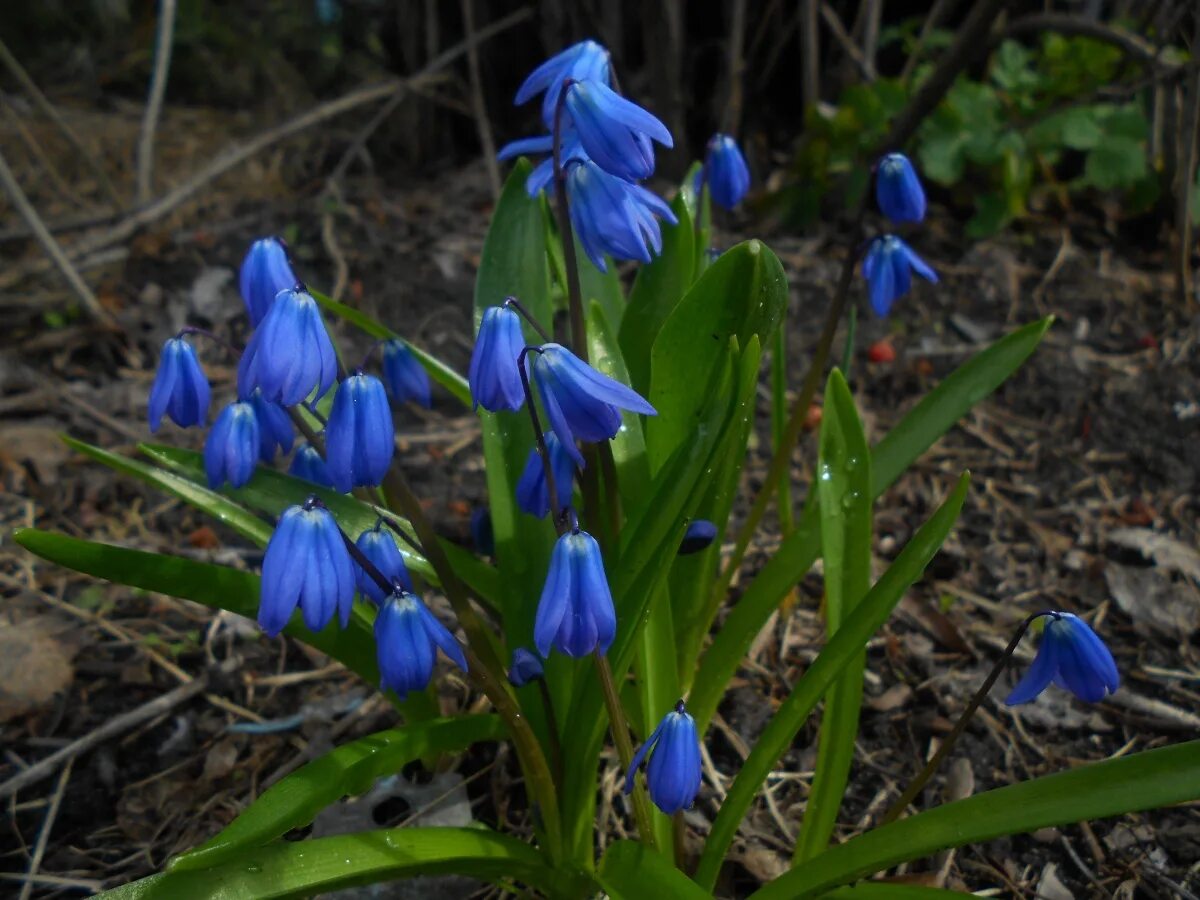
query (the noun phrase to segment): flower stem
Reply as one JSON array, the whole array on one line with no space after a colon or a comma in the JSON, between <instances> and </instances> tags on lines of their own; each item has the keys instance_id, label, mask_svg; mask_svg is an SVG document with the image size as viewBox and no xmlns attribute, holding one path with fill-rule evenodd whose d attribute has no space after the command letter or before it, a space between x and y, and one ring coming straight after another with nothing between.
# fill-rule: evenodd
<instances>
[{"instance_id":1,"label":"flower stem","mask_svg":"<svg viewBox=\"0 0 1200 900\"><path fill-rule=\"evenodd\" d=\"M633 748L627 722L607 659L598 649L593 652L594 659L610 721L610 730L617 748L620 762L623 769L628 770L633 758ZM639 833L643 842L652 847L657 846L644 786L637 784L635 778L635 785L632 794L632 803Z\"/></svg>"},{"instance_id":2,"label":"flower stem","mask_svg":"<svg viewBox=\"0 0 1200 900\"><path fill-rule=\"evenodd\" d=\"M961 736L978 708L997 680L1027 630L1034 620L1049 613L1042 611L1027 616L1020 624L1006 648L980 687L973 696L955 724L952 730L918 775L912 780L899 799L890 807L881 820L882 826L895 821L915 798L939 767Z\"/></svg>"},{"instance_id":3,"label":"flower stem","mask_svg":"<svg viewBox=\"0 0 1200 900\"><path fill-rule=\"evenodd\" d=\"M558 723L551 695L545 681L544 677L536 679L546 718L552 766L556 783L561 785L563 778L564 766L560 740Z\"/></svg>"},{"instance_id":4,"label":"flower stem","mask_svg":"<svg viewBox=\"0 0 1200 900\"><path fill-rule=\"evenodd\" d=\"M509 296L504 301L503 306L512 308L528 322L545 342L549 343L553 341L552 337L542 325L526 308L515 296Z\"/></svg>"},{"instance_id":5,"label":"flower stem","mask_svg":"<svg viewBox=\"0 0 1200 900\"><path fill-rule=\"evenodd\" d=\"M527 354L531 352L540 354L542 349L528 346L519 353L517 366L521 381L539 455L541 459L550 503L551 516L559 535L565 533L565 520L563 514L563 507L560 502L552 464L537 410L535 405L526 367Z\"/></svg>"},{"instance_id":6,"label":"flower stem","mask_svg":"<svg viewBox=\"0 0 1200 900\"><path fill-rule=\"evenodd\" d=\"M197 326L187 325L180 329L176 336L178 338L188 335L201 335L211 340L219 345L229 352L235 358L240 357L242 350L226 339L221 337L209 330Z\"/></svg>"},{"instance_id":7,"label":"flower stem","mask_svg":"<svg viewBox=\"0 0 1200 900\"><path fill-rule=\"evenodd\" d=\"M566 97L572 80L566 79L559 94L555 110L553 134L553 162L555 185L556 215L559 232L562 243L567 284L572 351L585 362L589 361L578 264L566 188L566 175L562 159L562 123Z\"/></svg>"}]
</instances>

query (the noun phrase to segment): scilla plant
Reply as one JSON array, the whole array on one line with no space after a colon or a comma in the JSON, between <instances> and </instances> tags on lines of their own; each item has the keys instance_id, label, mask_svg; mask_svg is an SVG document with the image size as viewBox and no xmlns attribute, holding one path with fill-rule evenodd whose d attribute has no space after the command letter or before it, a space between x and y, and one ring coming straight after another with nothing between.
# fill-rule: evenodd
<instances>
[{"instance_id":1,"label":"scilla plant","mask_svg":"<svg viewBox=\"0 0 1200 900\"><path fill-rule=\"evenodd\" d=\"M864 881L894 865L972 841L1200 797L1200 742L1169 746L1065 771L914 813L910 806L1034 621L1045 621L1038 656L1007 701L1030 702L1052 682L1091 702L1119 687L1113 658L1082 616L1059 610L1033 611L941 750L873 830L830 846L853 758L868 642L943 544L968 494L965 472L878 578L872 581L872 505L916 458L1033 353L1050 320L1031 323L998 341L949 376L871 447L845 378L834 369L825 383L814 479L798 516L781 500L782 544L759 571L740 569L773 494L782 488L859 259L875 313L887 314L917 276L937 277L900 236L878 234L850 258L813 364L791 409L780 412L770 472L746 503L729 553L720 553L744 475L764 346L776 346L789 291L779 260L758 240L710 253L710 204L737 205L750 181L735 141L720 134L669 203L642 184L673 137L655 117L619 93L607 51L586 41L545 62L520 88L518 103L538 99L545 133L505 148L502 157L545 154L536 167L519 160L499 200L483 249L474 300L477 334L467 379L380 324L302 284L279 240L257 241L242 264L241 289L254 331L238 357L236 393L215 419L201 454L145 443L141 462L71 440L82 453L195 504L265 550L260 573L23 529L16 538L35 553L85 573L256 617L266 635L289 634L340 661L393 701L402 724L336 748L270 787L210 841L171 860L164 872L109 892L111 898L292 897L420 874L455 872L553 898L712 897L729 849L766 779L822 702L817 765L790 870L754 893L756 898L944 896L945 892ZM283 839L322 809L413 762L495 741L510 742L525 790L511 808L517 829L406 827L295 841ZM720 700L756 634L819 556L823 562L827 642L779 706L729 785L705 785L703 742ZM408 484L396 446L394 405L429 402L431 380L480 417L490 516L473 522L484 556L441 537ZM183 428L207 424L211 391L193 346L209 335L188 328L166 343L149 402L152 431L167 417ZM891 153L876 166L876 200L884 216L914 231L927 212L919 179L906 157ZM492 711L442 716L435 691L439 672L449 665L471 680ZM343 318L375 341L353 371L327 330L322 312ZM615 781L625 840L597 825L597 797ZM631 282L617 277L616 261L640 263ZM725 613L731 580L741 570L741 593ZM285 475L273 462L296 445L303 435ZM604 762L611 743L620 773Z\"/></svg>"}]
</instances>

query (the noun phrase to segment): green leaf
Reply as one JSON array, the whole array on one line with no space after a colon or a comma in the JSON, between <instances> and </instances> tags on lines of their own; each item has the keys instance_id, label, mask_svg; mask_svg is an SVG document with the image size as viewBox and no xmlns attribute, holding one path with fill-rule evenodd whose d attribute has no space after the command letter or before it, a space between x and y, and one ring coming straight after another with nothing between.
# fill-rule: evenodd
<instances>
[{"instance_id":1,"label":"green leaf","mask_svg":"<svg viewBox=\"0 0 1200 900\"><path fill-rule=\"evenodd\" d=\"M679 221L674 227L663 223L663 251L649 264L640 267L630 292L628 304L618 334L622 354L630 373L630 386L645 396L650 388L651 350L660 329L691 285L695 276L696 235L686 198L682 192L670 204Z\"/></svg>"},{"instance_id":2,"label":"green leaf","mask_svg":"<svg viewBox=\"0 0 1200 900\"><path fill-rule=\"evenodd\" d=\"M381 776L393 774L412 761L433 754L461 751L478 742L501 740L505 733L502 722L496 715L468 715L434 720L379 732L346 744L310 762L269 788L216 836L195 849L179 855L168 864L167 871L184 871L208 868L229 861L247 848L263 845L293 829L308 825L322 809L345 796L362 794Z\"/></svg>"},{"instance_id":3,"label":"green leaf","mask_svg":"<svg viewBox=\"0 0 1200 900\"><path fill-rule=\"evenodd\" d=\"M788 297L786 277L778 259L763 243L753 240L740 244L725 253L700 277L667 318L652 345L649 400L659 414L646 420L646 437L651 472L656 474L676 449L692 434L706 400L695 388L708 382L727 352L730 337L736 337L740 346L747 346L751 335L758 335L761 344L769 338L783 313Z\"/></svg>"},{"instance_id":4,"label":"green leaf","mask_svg":"<svg viewBox=\"0 0 1200 900\"><path fill-rule=\"evenodd\" d=\"M904 862L965 844L985 842L1001 836L1165 806L1200 799L1200 741L1192 741L1085 766L981 793L869 831L833 848L775 880L752 895L755 900L800 900Z\"/></svg>"},{"instance_id":5,"label":"green leaf","mask_svg":"<svg viewBox=\"0 0 1200 900\"><path fill-rule=\"evenodd\" d=\"M472 402L468 382L463 376L443 362L364 313L310 288L309 292L320 306L355 326L365 333L377 339L397 339L405 343L433 380L443 387L465 406L471 406Z\"/></svg>"},{"instance_id":6,"label":"green leaf","mask_svg":"<svg viewBox=\"0 0 1200 900\"><path fill-rule=\"evenodd\" d=\"M1104 140L1088 153L1084 168L1083 183L1105 190L1129 187L1144 175L1148 168L1144 143L1140 140L1119 135L1108 135Z\"/></svg>"},{"instance_id":7,"label":"green leaf","mask_svg":"<svg viewBox=\"0 0 1200 900\"><path fill-rule=\"evenodd\" d=\"M1004 195L994 192L981 193L975 198L976 210L966 226L966 235L973 240L981 239L995 234L1011 221L1008 200Z\"/></svg>"},{"instance_id":8,"label":"green leaf","mask_svg":"<svg viewBox=\"0 0 1200 900\"><path fill-rule=\"evenodd\" d=\"M711 895L699 887L678 869L674 867L660 854L653 852L643 844L629 840L620 840L609 846L603 858L597 879L612 900L640 900L654 896L676 900L712 900Z\"/></svg>"},{"instance_id":9,"label":"green leaf","mask_svg":"<svg viewBox=\"0 0 1200 900\"><path fill-rule=\"evenodd\" d=\"M820 895L825 900L951 900L955 897L964 898L977 896L969 893L884 881L886 882L864 882L852 886L842 887Z\"/></svg>"},{"instance_id":10,"label":"green leaf","mask_svg":"<svg viewBox=\"0 0 1200 900\"><path fill-rule=\"evenodd\" d=\"M642 420L639 415L622 411L622 427L610 443L616 469L621 501L630 506L640 505L648 490L649 474ZM599 303L592 303L588 311L588 323L587 327L590 363L597 370L623 384L630 384L629 377L618 341Z\"/></svg>"},{"instance_id":11,"label":"green leaf","mask_svg":"<svg viewBox=\"0 0 1200 900\"><path fill-rule=\"evenodd\" d=\"M840 372L834 368L827 384L819 447L817 485L820 512L827 632L831 638L855 609L870 586L872 520L870 450L849 387ZM857 738L866 654L860 648L826 694L819 736L816 771L793 858L793 866L824 851L832 834L848 780Z\"/></svg>"},{"instance_id":12,"label":"green leaf","mask_svg":"<svg viewBox=\"0 0 1200 900\"><path fill-rule=\"evenodd\" d=\"M856 608L851 612L777 710L736 777L714 821L694 878L703 887L711 889L736 831L768 773L787 749L823 694L832 686L838 676L860 653L869 639L887 619L905 592L919 578L950 532L965 499L969 483L968 476L964 473L951 495L913 537Z\"/></svg>"},{"instance_id":13,"label":"green leaf","mask_svg":"<svg viewBox=\"0 0 1200 900\"><path fill-rule=\"evenodd\" d=\"M575 239L576 256L579 273L582 300L585 310L594 302L599 304L607 321L612 324L614 329L620 326L627 305L616 264L610 259L607 260L608 272L602 272L594 265L584 251L581 244Z\"/></svg>"},{"instance_id":14,"label":"green leaf","mask_svg":"<svg viewBox=\"0 0 1200 900\"><path fill-rule=\"evenodd\" d=\"M919 456L952 427L972 407L996 389L1030 356L1054 320L1051 316L1018 329L993 344L954 371L918 403L871 451L872 499L878 498ZM784 595L804 576L820 553L819 517L815 507L815 491L810 493L795 532L787 537L773 556L749 584L704 655L689 698L689 708L701 730L706 728L724 691L753 640Z\"/></svg>"},{"instance_id":15,"label":"green leaf","mask_svg":"<svg viewBox=\"0 0 1200 900\"><path fill-rule=\"evenodd\" d=\"M206 869L157 874L99 895L106 900L262 900L269 898L306 898L338 889L420 875L458 874L494 882L518 881L557 896L585 890L586 881L574 873L549 868L543 857L529 844L480 828L408 828L400 827L294 842L281 842L251 849L223 864Z\"/></svg>"}]
</instances>

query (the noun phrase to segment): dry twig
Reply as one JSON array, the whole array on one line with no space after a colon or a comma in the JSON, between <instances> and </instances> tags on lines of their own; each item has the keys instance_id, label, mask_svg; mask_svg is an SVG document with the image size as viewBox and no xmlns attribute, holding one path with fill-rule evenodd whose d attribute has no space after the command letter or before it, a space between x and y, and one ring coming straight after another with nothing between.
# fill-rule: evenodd
<instances>
[{"instance_id":1,"label":"dry twig","mask_svg":"<svg viewBox=\"0 0 1200 900\"><path fill-rule=\"evenodd\" d=\"M147 105L142 124L137 153L137 178L136 199L139 204L147 203L152 197L152 180L155 134L162 107L172 51L176 0L161 0L156 42L155 62Z\"/></svg>"}]
</instances>

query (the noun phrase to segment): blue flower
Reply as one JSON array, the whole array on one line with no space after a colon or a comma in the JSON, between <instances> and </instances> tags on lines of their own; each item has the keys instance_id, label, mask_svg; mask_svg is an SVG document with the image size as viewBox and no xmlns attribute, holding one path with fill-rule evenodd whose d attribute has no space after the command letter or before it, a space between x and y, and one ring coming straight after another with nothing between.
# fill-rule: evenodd
<instances>
[{"instance_id":1,"label":"blue flower","mask_svg":"<svg viewBox=\"0 0 1200 900\"><path fill-rule=\"evenodd\" d=\"M262 322L278 294L282 291L293 288L299 282L290 265L283 241L273 236L254 241L242 262L239 277L240 292L248 312L252 326L257 327Z\"/></svg>"},{"instance_id":2,"label":"blue flower","mask_svg":"<svg viewBox=\"0 0 1200 900\"><path fill-rule=\"evenodd\" d=\"M621 426L621 409L653 416L657 413L649 403L632 389L602 374L557 343L546 343L535 356L532 365L533 380L537 383L547 417L563 448L581 468L584 464L583 458L575 443L576 439L591 443L607 440L616 435Z\"/></svg>"},{"instance_id":3,"label":"blue flower","mask_svg":"<svg viewBox=\"0 0 1200 900\"><path fill-rule=\"evenodd\" d=\"M1097 702L1119 687L1120 677L1111 652L1085 621L1072 614L1063 612L1049 612L1038 651L1032 666L1004 701L1011 706L1032 701L1052 682L1088 702Z\"/></svg>"},{"instance_id":4,"label":"blue flower","mask_svg":"<svg viewBox=\"0 0 1200 900\"><path fill-rule=\"evenodd\" d=\"M750 174L747 165L738 145L731 136L718 133L711 138L707 147L707 155L704 168L704 175L708 183L713 201L725 209L732 209L737 206L749 190Z\"/></svg>"},{"instance_id":5,"label":"blue flower","mask_svg":"<svg viewBox=\"0 0 1200 900\"><path fill-rule=\"evenodd\" d=\"M471 513L469 527L472 541L477 552L485 556L493 556L495 552L495 546L494 531L489 509L485 507L475 507Z\"/></svg>"},{"instance_id":6,"label":"blue flower","mask_svg":"<svg viewBox=\"0 0 1200 900\"><path fill-rule=\"evenodd\" d=\"M544 669L540 660L531 652L522 646L513 650L511 663L508 674L508 681L515 687L520 688L532 681L544 679Z\"/></svg>"},{"instance_id":7,"label":"blue flower","mask_svg":"<svg viewBox=\"0 0 1200 900\"><path fill-rule=\"evenodd\" d=\"M413 401L426 408L430 408L432 404L430 378L424 367L405 342L398 340L388 340L383 345L383 372L386 383L394 400L398 403Z\"/></svg>"},{"instance_id":8,"label":"blue flower","mask_svg":"<svg viewBox=\"0 0 1200 900\"><path fill-rule=\"evenodd\" d=\"M547 158L534 167L526 181L526 190L529 197L534 197L544 189L549 189L553 193L554 168L552 155L553 149L553 136L549 134L521 139L509 143L502 148L497 155L499 162L524 155L536 155L547 154ZM568 120L564 125L560 153L562 165L566 167L567 163L573 160L586 161L588 157L579 142L578 136Z\"/></svg>"},{"instance_id":9,"label":"blue flower","mask_svg":"<svg viewBox=\"0 0 1200 900\"><path fill-rule=\"evenodd\" d=\"M876 199L881 210L893 223L920 222L924 219L926 211L926 197L919 179L910 160L902 153L891 153L884 156L878 164L876 175Z\"/></svg>"},{"instance_id":10,"label":"blue flower","mask_svg":"<svg viewBox=\"0 0 1200 900\"><path fill-rule=\"evenodd\" d=\"M678 221L668 205L651 191L606 172L590 160L574 160L569 165L564 163L571 222L578 238L587 255L600 271L607 272L606 253L617 259L637 260L647 264L661 251L662 239L658 217L673 225Z\"/></svg>"},{"instance_id":11,"label":"blue flower","mask_svg":"<svg viewBox=\"0 0 1200 900\"><path fill-rule=\"evenodd\" d=\"M378 525L374 528L365 530L355 542L356 547L365 555L393 586L398 586L407 591L413 591L413 585L400 551L392 534ZM383 589L374 578L356 563L354 567L356 582L359 592L379 605L390 595L391 591Z\"/></svg>"},{"instance_id":12,"label":"blue flower","mask_svg":"<svg viewBox=\"0 0 1200 900\"><path fill-rule=\"evenodd\" d=\"M249 402L253 406L259 427L259 459L264 462L272 462L278 449L284 453L290 452L294 442L295 434L291 419L286 411L277 404L264 399L257 389L251 396Z\"/></svg>"},{"instance_id":13,"label":"blue flower","mask_svg":"<svg viewBox=\"0 0 1200 900\"><path fill-rule=\"evenodd\" d=\"M678 551L678 555L689 555L702 551L712 544L717 535L717 528L713 522L701 519L697 519L689 523L686 529Z\"/></svg>"},{"instance_id":14,"label":"blue flower","mask_svg":"<svg viewBox=\"0 0 1200 900\"><path fill-rule=\"evenodd\" d=\"M542 657L548 657L552 646L560 652L575 658L584 657L597 650L604 654L615 637L616 621L612 597L605 573L600 547L593 537L585 532L576 530L562 535L555 544L541 598L536 612L534 629L535 645Z\"/></svg>"},{"instance_id":15,"label":"blue flower","mask_svg":"<svg viewBox=\"0 0 1200 900\"><path fill-rule=\"evenodd\" d=\"M337 611L343 629L348 624L355 591L354 567L337 523L329 511L310 498L303 506L292 506L283 513L268 543L263 562L258 622L268 635L274 636L284 628L297 608L301 610L305 624L313 633L322 630Z\"/></svg>"},{"instance_id":16,"label":"blue flower","mask_svg":"<svg viewBox=\"0 0 1200 900\"><path fill-rule=\"evenodd\" d=\"M342 493L350 492L354 487L379 485L386 474L395 450L393 419L384 387L377 378L360 372L348 378L338 386L325 430L327 469L335 488Z\"/></svg>"},{"instance_id":17,"label":"blue flower","mask_svg":"<svg viewBox=\"0 0 1200 900\"><path fill-rule=\"evenodd\" d=\"M648 753L653 750L647 769L646 780L651 799L660 810L669 815L691 807L699 790L702 778L699 741L694 720L687 712L681 699L672 712L668 713L633 757L625 778L624 791L627 795L633 790L635 774Z\"/></svg>"},{"instance_id":18,"label":"blue flower","mask_svg":"<svg viewBox=\"0 0 1200 900\"><path fill-rule=\"evenodd\" d=\"M913 271L930 282L937 283L937 274L903 241L892 234L873 239L862 266L864 276L868 282L870 301L877 315L886 316L895 301L906 294L911 289L911 275Z\"/></svg>"},{"instance_id":19,"label":"blue flower","mask_svg":"<svg viewBox=\"0 0 1200 900\"><path fill-rule=\"evenodd\" d=\"M164 413L181 428L205 424L211 399L210 387L191 345L180 337L167 339L164 344L154 382L149 396L148 411L149 426L152 433L158 431Z\"/></svg>"},{"instance_id":20,"label":"blue flower","mask_svg":"<svg viewBox=\"0 0 1200 900\"><path fill-rule=\"evenodd\" d=\"M246 348L238 365L238 388L240 396L247 397L257 388L261 389L265 399L287 407L304 401L315 389L317 398L322 397L335 382L337 371L337 358L315 300L302 288L280 291Z\"/></svg>"},{"instance_id":21,"label":"blue flower","mask_svg":"<svg viewBox=\"0 0 1200 900\"><path fill-rule=\"evenodd\" d=\"M327 466L318 451L309 444L303 443L297 450L288 469L288 474L305 480L322 487L332 488L333 484L329 477Z\"/></svg>"},{"instance_id":22,"label":"blue flower","mask_svg":"<svg viewBox=\"0 0 1200 900\"><path fill-rule=\"evenodd\" d=\"M545 517L550 510L549 488L545 475L545 467L536 446L530 452L526 465L515 490L518 508L529 514L540 518ZM557 499L561 510L570 506L575 469L575 462L553 431L543 434L554 477Z\"/></svg>"},{"instance_id":23,"label":"blue flower","mask_svg":"<svg viewBox=\"0 0 1200 900\"><path fill-rule=\"evenodd\" d=\"M253 475L260 453L260 427L252 405L248 402L238 401L227 405L218 416L206 439L203 453L205 469L208 483L211 488L219 488L227 479L235 489L244 486Z\"/></svg>"},{"instance_id":24,"label":"blue flower","mask_svg":"<svg viewBox=\"0 0 1200 900\"><path fill-rule=\"evenodd\" d=\"M524 403L524 392L517 360L525 346L520 317L514 310L504 306L487 308L483 312L476 341L469 366L468 377L474 408L482 407L492 412L503 410L518 411Z\"/></svg>"},{"instance_id":25,"label":"blue flower","mask_svg":"<svg viewBox=\"0 0 1200 900\"><path fill-rule=\"evenodd\" d=\"M437 646L463 671L467 671L467 663L462 648L453 636L433 615L416 595L405 591L397 591L384 601L374 622L381 690L393 689L402 701L410 692L422 690L430 683Z\"/></svg>"},{"instance_id":26,"label":"blue flower","mask_svg":"<svg viewBox=\"0 0 1200 900\"><path fill-rule=\"evenodd\" d=\"M672 136L664 124L649 112L614 91L601 81L583 80L571 84L567 90L565 105L582 148L593 161L608 173L630 181L642 180L653 174L655 163L652 140L669 148L673 146Z\"/></svg>"},{"instance_id":27,"label":"blue flower","mask_svg":"<svg viewBox=\"0 0 1200 900\"><path fill-rule=\"evenodd\" d=\"M515 105L522 105L540 93L545 92L542 109L542 121L548 129L553 129L556 106L565 80L596 80L608 85L611 79L611 69L609 53L602 45L590 40L586 40L565 49L536 68L526 79L519 88L514 101Z\"/></svg>"}]
</instances>

